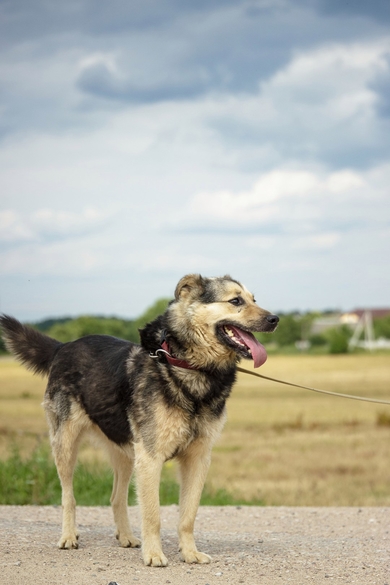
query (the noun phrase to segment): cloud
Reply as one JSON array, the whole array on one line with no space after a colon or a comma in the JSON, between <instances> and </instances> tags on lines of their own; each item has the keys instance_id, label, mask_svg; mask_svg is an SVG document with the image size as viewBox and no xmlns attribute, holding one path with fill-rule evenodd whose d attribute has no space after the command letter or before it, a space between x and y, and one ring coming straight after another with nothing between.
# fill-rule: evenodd
<instances>
[{"instance_id":1,"label":"cloud","mask_svg":"<svg viewBox=\"0 0 390 585\"><path fill-rule=\"evenodd\" d=\"M163 80L156 80L155 76L142 84L134 82L116 67L111 67L103 61L96 61L83 67L76 84L79 89L94 96L106 99L117 100L129 103L150 103L171 100L189 99L200 95L207 90L207 76L192 74L191 79L188 75L166 75Z\"/></svg>"},{"instance_id":2,"label":"cloud","mask_svg":"<svg viewBox=\"0 0 390 585\"><path fill-rule=\"evenodd\" d=\"M376 93L377 99L376 107L378 115L386 118L390 118L390 49L389 52L385 55L382 68L377 73L370 85L373 91Z\"/></svg>"},{"instance_id":3,"label":"cloud","mask_svg":"<svg viewBox=\"0 0 390 585\"><path fill-rule=\"evenodd\" d=\"M250 171L259 159L275 165L277 157L323 157L331 164L338 159L343 166L375 161L387 147L386 129L378 130L374 140L366 142L372 128L370 114L377 95L365 82L359 84L350 77L351 68L344 67L345 87L350 83L350 91L344 90L342 100L329 103L328 112L323 109L331 92L335 97L339 55L334 57L332 81L321 58L321 48L331 43L349 48L355 38L379 38L385 33L379 25L369 19L351 23L349 18L319 15L317 2L286 2L282 0L211 2L148 1L131 5L123 0L115 0L108 9L104 3L98 6L90 0L48 4L40 0L32 4L23 0L16 0L2 5L4 19L0 19L0 41L3 45L0 61L1 104L0 137L4 140L19 134L42 132L57 136L71 131L88 132L104 127L117 112L169 102L192 104L194 112L206 99L214 103L214 111L201 121L220 134L224 143L254 145L253 154L240 164ZM336 125L345 122L351 126L331 144L331 137ZM312 62L306 66L305 82L297 67L304 64L304 55ZM301 133L299 141L292 137L298 126ZM323 134L320 147L317 140L319 132ZM319 124L330 116L330 123ZM320 68L316 72L316 58ZM353 139L345 144L351 134Z\"/></svg>"},{"instance_id":4,"label":"cloud","mask_svg":"<svg viewBox=\"0 0 390 585\"><path fill-rule=\"evenodd\" d=\"M36 235L29 225L21 219L20 215L13 210L0 211L0 241L7 242L13 242L30 241L35 239Z\"/></svg>"},{"instance_id":5,"label":"cloud","mask_svg":"<svg viewBox=\"0 0 390 585\"><path fill-rule=\"evenodd\" d=\"M277 220L280 212L280 202L287 204L289 199L293 199L294 206L298 205L300 200L304 199L311 193L315 193L321 188L319 179L312 173L303 171L275 170L265 174L258 180L250 191L235 193L224 191L213 193L200 193L193 198L190 208L191 216L199 217L205 220L228 222L231 229L236 225L242 227L243 225L248 226L265 224Z\"/></svg>"},{"instance_id":6,"label":"cloud","mask_svg":"<svg viewBox=\"0 0 390 585\"><path fill-rule=\"evenodd\" d=\"M197 2L177 0L146 0L130 3L126 0L111 0L110 4L102 3L97 3L93 0L78 0L70 2L48 4L43 0L35 0L33 4L28 0L14 0L10 2L3 2L1 7L4 26L2 41L8 45L13 41L23 39L28 42L36 38L52 37L57 36L68 40L70 34L77 32L82 35L100 38L143 31L159 29L180 18L189 18L227 8L236 4L236 0L198 0ZM269 7L280 2L271 0L265 3Z\"/></svg>"},{"instance_id":7,"label":"cloud","mask_svg":"<svg viewBox=\"0 0 390 585\"><path fill-rule=\"evenodd\" d=\"M0 211L0 243L13 244L19 244L27 242L45 242L78 237L84 235L89 234L101 228L108 220L107 214L93 208L87 208L78 213L65 211L57 211L47 208L38 210L33 213L24 216L12 209Z\"/></svg>"},{"instance_id":8,"label":"cloud","mask_svg":"<svg viewBox=\"0 0 390 585\"><path fill-rule=\"evenodd\" d=\"M49 245L38 242L32 242L27 246L13 247L0 252L0 262L1 266L0 273L4 276L20 275L37 277L42 276L53 278L82 278L91 273L96 274L98 270L103 268L107 261L104 254L100 254L88 247L80 246L80 243L73 240L67 240L62 242L54 241Z\"/></svg>"},{"instance_id":9,"label":"cloud","mask_svg":"<svg viewBox=\"0 0 390 585\"><path fill-rule=\"evenodd\" d=\"M327 44L305 52L297 52L290 62L265 81L260 84L257 95L235 96L221 103L218 112L210 116L209 122L227 144L240 143L249 166L252 159L260 157L256 149L259 144L272 146L281 160L319 160L340 168L372 165L390 156L390 129L388 123L377 115L378 93L374 90L373 83L377 76L388 70L388 57L390 50L390 36L372 42L345 44ZM251 147L255 155L250 154Z\"/></svg>"},{"instance_id":10,"label":"cloud","mask_svg":"<svg viewBox=\"0 0 390 585\"><path fill-rule=\"evenodd\" d=\"M390 3L386 0L371 0L370 2L366 2L366 0L355 0L352 2L340 2L340 0L319 0L319 5L323 10L325 14L331 14L368 17L381 23L390 21Z\"/></svg>"},{"instance_id":11,"label":"cloud","mask_svg":"<svg viewBox=\"0 0 390 585\"><path fill-rule=\"evenodd\" d=\"M249 237L250 247L255 242L266 248L272 246L276 237L288 237L295 247L331 248L337 244L342 234L364 230L388 229L390 222L390 214L388 210L388 196L386 191L390 176L390 166L385 166L362 173L349 169L333 172L321 170L314 171L279 168L262 174L250 190L235 192L231 191L203 192L196 194L192 199L185 214L187 221L182 216L174 227L182 233L229 233ZM260 241L250 236L256 233L260 235Z\"/></svg>"}]
</instances>

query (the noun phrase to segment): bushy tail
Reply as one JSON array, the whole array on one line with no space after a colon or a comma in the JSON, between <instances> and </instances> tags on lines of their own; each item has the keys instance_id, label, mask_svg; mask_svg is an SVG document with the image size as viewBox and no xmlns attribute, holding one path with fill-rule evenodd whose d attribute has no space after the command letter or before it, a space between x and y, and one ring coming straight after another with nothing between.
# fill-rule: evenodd
<instances>
[{"instance_id":1,"label":"bushy tail","mask_svg":"<svg viewBox=\"0 0 390 585\"><path fill-rule=\"evenodd\" d=\"M20 361L28 368L32 370L36 373L44 374L48 374L54 357L58 350L63 344L55 339L49 337L30 327L24 325L17 320L7 315L0 315L0 324L3 339L8 350Z\"/></svg>"}]
</instances>

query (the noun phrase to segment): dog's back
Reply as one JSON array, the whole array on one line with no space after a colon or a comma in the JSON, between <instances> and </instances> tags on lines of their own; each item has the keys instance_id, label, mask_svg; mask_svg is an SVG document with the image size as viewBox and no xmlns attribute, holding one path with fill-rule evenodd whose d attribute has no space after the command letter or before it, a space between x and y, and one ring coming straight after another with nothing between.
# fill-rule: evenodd
<instances>
[{"instance_id":1,"label":"dog's back","mask_svg":"<svg viewBox=\"0 0 390 585\"><path fill-rule=\"evenodd\" d=\"M51 366L45 398L45 405L49 402L54 403L68 401L70 410L71 403L75 403L81 406L92 422L96 424L107 437L118 445L127 443L132 439L128 416L128 410L131 406L132 396L132 390L126 368L127 360L136 344L107 335L89 335L77 340L64 344L58 351Z\"/></svg>"},{"instance_id":2,"label":"dog's back","mask_svg":"<svg viewBox=\"0 0 390 585\"><path fill-rule=\"evenodd\" d=\"M57 418L63 422L69 415L72 402L80 404L92 422L98 425L105 435L117 444L122 444L131 440L131 435L127 413L131 400L131 393L126 368L126 361L134 344L127 341L104 335L90 335L72 342L62 343L28 326L9 316L3 315L0 319L2 333L7 348L27 367L35 372L49 377L44 401L45 409L55 413Z\"/></svg>"}]
</instances>

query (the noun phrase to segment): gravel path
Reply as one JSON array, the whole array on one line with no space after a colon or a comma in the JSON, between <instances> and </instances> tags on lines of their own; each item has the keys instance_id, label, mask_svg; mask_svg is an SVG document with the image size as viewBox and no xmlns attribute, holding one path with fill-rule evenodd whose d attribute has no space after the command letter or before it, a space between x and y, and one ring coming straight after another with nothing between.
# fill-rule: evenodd
<instances>
[{"instance_id":1,"label":"gravel path","mask_svg":"<svg viewBox=\"0 0 390 585\"><path fill-rule=\"evenodd\" d=\"M121 549L115 540L111 511L109 507L78 507L78 521L80 536L80 549L71 551L58 550L55 545L59 537L61 511L60 507L0 506L0 582L6 585L108 585L112 580L121 585L152 585L156 584L187 585L245 584L249 585L326 584L390 585L390 508L319 508L203 507L199 509L196 526L197 542L200 549L212 555L214 561L209 565L186 565L179 560L175 527L178 519L178 506L162 507L162 534L164 551L170 562L168 568L152 568L143 566L139 549ZM136 535L139 535L139 518L137 508L130 508Z\"/></svg>"}]
</instances>

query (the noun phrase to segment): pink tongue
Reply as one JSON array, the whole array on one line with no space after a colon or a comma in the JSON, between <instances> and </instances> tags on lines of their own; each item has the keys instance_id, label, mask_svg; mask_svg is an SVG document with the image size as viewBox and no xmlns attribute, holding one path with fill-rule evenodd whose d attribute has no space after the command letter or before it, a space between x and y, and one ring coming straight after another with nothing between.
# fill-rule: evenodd
<instances>
[{"instance_id":1,"label":"pink tongue","mask_svg":"<svg viewBox=\"0 0 390 585\"><path fill-rule=\"evenodd\" d=\"M254 363L254 367L257 368L263 365L267 359L267 355L266 351L264 347L252 334L237 328L230 325L229 327L232 329L236 337L240 339L251 351Z\"/></svg>"}]
</instances>

